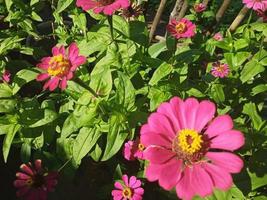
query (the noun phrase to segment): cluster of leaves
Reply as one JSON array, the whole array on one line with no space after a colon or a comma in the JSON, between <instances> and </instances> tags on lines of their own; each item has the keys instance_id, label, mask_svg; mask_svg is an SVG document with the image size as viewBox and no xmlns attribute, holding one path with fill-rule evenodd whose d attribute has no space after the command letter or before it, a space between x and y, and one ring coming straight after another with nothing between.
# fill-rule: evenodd
<instances>
[{"instance_id":1,"label":"cluster of leaves","mask_svg":"<svg viewBox=\"0 0 267 200\"><path fill-rule=\"evenodd\" d=\"M205 26L210 26L211 19L205 24L203 18L212 19L214 11L207 11L200 15L190 14L186 17L192 20L198 25L198 34L192 39L188 39L178 43L169 35L165 41L149 44L147 25L143 17L129 22L119 15L113 15L114 41L111 36L107 17L100 15L96 15L89 11L85 13L76 7L74 0L43 1L39 0L24 1L18 0L0 0L1 19L0 24L3 28L0 32L0 70L7 69L12 72L12 84L0 83L0 135L3 135L3 157L6 162L12 145L20 148L22 162L26 162L36 157L43 158L51 168L57 168L66 162L71 161L66 168L68 175L73 174L80 165L83 158L90 158L90 162L104 162L109 167L111 180L105 185L99 185L101 192L97 199L108 199L113 179L120 177L122 171L129 171L143 178L144 162L137 166L123 160L120 151L125 141L138 137L141 124L146 122L148 114L155 111L159 104L175 96L183 98L193 96L202 99L209 99L217 103L218 114L228 113L234 118L236 129L242 130L246 138L246 145L240 152L245 162L244 171L235 177L235 186L227 192L216 191L214 195L206 199L262 199L266 198L267 175L266 144L267 138L266 108L267 74L267 52L264 40L267 36L267 25L260 22L248 23L240 27L234 34L227 32L223 41L216 41L208 35ZM81 54L87 57L87 64L79 68L76 75L83 83L84 87L70 80L65 91L48 92L42 91L42 85L34 80L39 72L35 66L42 57L49 54L52 47L57 43L66 45L73 41L77 43ZM211 63L219 60L230 65L231 73L227 78L219 79L210 75ZM158 188L156 193L164 198L177 199L176 195L164 192ZM95 91L95 96L87 90L87 85ZM148 186L148 190L155 191Z\"/></svg>"}]
</instances>

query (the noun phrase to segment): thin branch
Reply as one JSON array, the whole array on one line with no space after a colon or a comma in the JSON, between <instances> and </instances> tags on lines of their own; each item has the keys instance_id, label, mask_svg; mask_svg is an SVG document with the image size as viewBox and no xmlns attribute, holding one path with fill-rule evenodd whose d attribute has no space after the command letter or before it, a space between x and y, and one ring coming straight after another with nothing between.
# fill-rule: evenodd
<instances>
[{"instance_id":1,"label":"thin branch","mask_svg":"<svg viewBox=\"0 0 267 200\"><path fill-rule=\"evenodd\" d=\"M188 0L185 0L181 9L177 18L177 20L178 20L182 19L185 15L189 5L188 2Z\"/></svg>"},{"instance_id":2,"label":"thin branch","mask_svg":"<svg viewBox=\"0 0 267 200\"><path fill-rule=\"evenodd\" d=\"M244 6L239 13L235 19L232 23L230 27L229 26L229 30L233 32L233 31L237 30L236 29L240 24L246 15L249 10L246 6Z\"/></svg>"},{"instance_id":3,"label":"thin branch","mask_svg":"<svg viewBox=\"0 0 267 200\"><path fill-rule=\"evenodd\" d=\"M224 0L221 6L216 14L216 21L219 22L223 16L224 14L231 2L231 0Z\"/></svg>"},{"instance_id":4,"label":"thin branch","mask_svg":"<svg viewBox=\"0 0 267 200\"><path fill-rule=\"evenodd\" d=\"M160 4L155 17L152 24L149 36L149 42L151 42L153 38L154 34L159 23L163 12L166 4L167 0L161 0Z\"/></svg>"}]
</instances>

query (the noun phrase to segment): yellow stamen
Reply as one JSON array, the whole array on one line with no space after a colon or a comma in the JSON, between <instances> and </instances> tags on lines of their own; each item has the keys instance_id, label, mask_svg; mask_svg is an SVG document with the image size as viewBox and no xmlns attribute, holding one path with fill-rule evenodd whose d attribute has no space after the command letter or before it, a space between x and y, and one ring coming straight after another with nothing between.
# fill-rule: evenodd
<instances>
[{"instance_id":1,"label":"yellow stamen","mask_svg":"<svg viewBox=\"0 0 267 200\"><path fill-rule=\"evenodd\" d=\"M181 34L182 32L183 34L186 30L186 24L182 22L179 22L175 27L176 31Z\"/></svg>"},{"instance_id":2,"label":"yellow stamen","mask_svg":"<svg viewBox=\"0 0 267 200\"><path fill-rule=\"evenodd\" d=\"M132 196L132 192L131 188L127 187L123 189L122 194L124 198L130 199Z\"/></svg>"},{"instance_id":3,"label":"yellow stamen","mask_svg":"<svg viewBox=\"0 0 267 200\"><path fill-rule=\"evenodd\" d=\"M178 137L179 145L182 150L183 151L188 154L193 154L201 149L202 145L203 142L202 137L197 131L189 129L184 129L179 132Z\"/></svg>"},{"instance_id":4,"label":"yellow stamen","mask_svg":"<svg viewBox=\"0 0 267 200\"><path fill-rule=\"evenodd\" d=\"M54 56L51 58L49 63L49 67L47 71L49 75L54 76L62 76L67 75L70 69L70 63L68 59L65 59L63 55L61 53L60 55Z\"/></svg>"},{"instance_id":5,"label":"yellow stamen","mask_svg":"<svg viewBox=\"0 0 267 200\"><path fill-rule=\"evenodd\" d=\"M143 144L139 143L138 145L138 149L141 151L142 151L146 148L145 147Z\"/></svg>"}]
</instances>

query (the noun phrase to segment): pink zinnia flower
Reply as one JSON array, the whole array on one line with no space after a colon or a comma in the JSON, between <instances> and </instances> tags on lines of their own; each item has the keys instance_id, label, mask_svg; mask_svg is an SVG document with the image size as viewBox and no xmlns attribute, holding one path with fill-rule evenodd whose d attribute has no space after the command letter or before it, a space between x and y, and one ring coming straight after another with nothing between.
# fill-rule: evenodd
<instances>
[{"instance_id":1,"label":"pink zinnia flower","mask_svg":"<svg viewBox=\"0 0 267 200\"><path fill-rule=\"evenodd\" d=\"M44 85L43 89L46 90L45 89L49 88L50 92L51 91L55 90L58 86L62 90L64 90L67 86L67 81L73 78L74 73L78 67L86 62L86 58L84 56L80 56L79 54L79 50L76 44L72 43L69 47L68 50L68 54L63 46L58 47L56 46L52 48L52 52L53 56L51 57L46 57L41 60L41 63L38 64L37 67L46 71L46 72L38 75L36 79L38 81L43 81L49 79Z\"/></svg>"},{"instance_id":2,"label":"pink zinnia flower","mask_svg":"<svg viewBox=\"0 0 267 200\"><path fill-rule=\"evenodd\" d=\"M145 148L143 144L140 143L140 139L138 138L134 141L131 140L126 143L125 142L124 148L123 155L124 153L124 158L127 160L131 161L137 159L135 158L142 159L143 159L143 152Z\"/></svg>"},{"instance_id":3,"label":"pink zinnia flower","mask_svg":"<svg viewBox=\"0 0 267 200\"><path fill-rule=\"evenodd\" d=\"M8 83L10 82L11 74L8 70L5 70L2 75L2 80L0 81Z\"/></svg>"},{"instance_id":4,"label":"pink zinnia flower","mask_svg":"<svg viewBox=\"0 0 267 200\"><path fill-rule=\"evenodd\" d=\"M176 19L171 19L170 23L167 25L167 29L174 37L178 39L181 38L190 38L194 36L195 34L196 26L189 20L185 18L184 18L179 21L174 20Z\"/></svg>"},{"instance_id":5,"label":"pink zinnia flower","mask_svg":"<svg viewBox=\"0 0 267 200\"><path fill-rule=\"evenodd\" d=\"M246 4L246 7L251 8L254 10L259 10L257 9L263 10L267 9L267 0L243 0L243 3Z\"/></svg>"},{"instance_id":6,"label":"pink zinnia flower","mask_svg":"<svg viewBox=\"0 0 267 200\"><path fill-rule=\"evenodd\" d=\"M39 160L35 160L34 166L30 163L21 165L20 168L22 172L19 172L16 174L17 180L14 181L14 186L18 189L17 193L16 193L18 197L27 200L46 200L48 192L49 192L53 191L55 186L56 186L57 182L58 173L56 172L46 172L42 167L41 160L37 159Z\"/></svg>"},{"instance_id":7,"label":"pink zinnia flower","mask_svg":"<svg viewBox=\"0 0 267 200\"><path fill-rule=\"evenodd\" d=\"M194 11L198 13L200 13L206 10L206 8L207 8L205 4L201 3L198 3L194 5Z\"/></svg>"},{"instance_id":8,"label":"pink zinnia flower","mask_svg":"<svg viewBox=\"0 0 267 200\"><path fill-rule=\"evenodd\" d=\"M122 176L123 184L119 182L115 182L115 184L114 185L116 189L112 191L112 195L114 200L142 200L142 196L144 192L144 190L141 186L141 181L136 178L135 176L131 176L129 181L127 174Z\"/></svg>"},{"instance_id":9,"label":"pink zinnia flower","mask_svg":"<svg viewBox=\"0 0 267 200\"><path fill-rule=\"evenodd\" d=\"M206 100L198 102L196 98L189 98L184 101L177 97L173 97L169 102L162 103L158 108L156 112L151 114L148 119L148 123L141 127L141 142L145 145L144 158L150 162L145 172L146 176L149 181L154 181L158 180L160 186L167 190L171 190L175 186L178 198L189 200L196 195L203 197L212 194L214 188L225 190L229 189L233 184L231 173L239 173L243 166L243 161L232 152L244 145L244 137L241 132L233 129L233 122L230 116L224 115L214 117L216 110L215 104Z\"/></svg>"},{"instance_id":10,"label":"pink zinnia flower","mask_svg":"<svg viewBox=\"0 0 267 200\"><path fill-rule=\"evenodd\" d=\"M217 33L213 36L213 38L214 40L219 41L223 41L223 35L219 32Z\"/></svg>"},{"instance_id":11,"label":"pink zinnia flower","mask_svg":"<svg viewBox=\"0 0 267 200\"><path fill-rule=\"evenodd\" d=\"M102 12L107 15L112 15L115 11L120 9L122 8L126 8L130 6L130 1L128 0L77 0L76 4L78 7L82 7L82 9L86 11L92 9L93 9L94 12L98 14Z\"/></svg>"},{"instance_id":12,"label":"pink zinnia flower","mask_svg":"<svg viewBox=\"0 0 267 200\"><path fill-rule=\"evenodd\" d=\"M230 72L229 65L224 63L216 62L212 64L211 74L215 77L218 77L223 78L228 76Z\"/></svg>"}]
</instances>

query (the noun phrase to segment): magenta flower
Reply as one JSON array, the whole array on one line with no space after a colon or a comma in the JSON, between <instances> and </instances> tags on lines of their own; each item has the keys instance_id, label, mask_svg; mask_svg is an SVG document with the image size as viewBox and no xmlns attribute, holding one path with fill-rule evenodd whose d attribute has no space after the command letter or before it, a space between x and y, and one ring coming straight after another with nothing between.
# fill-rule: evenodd
<instances>
[{"instance_id":1,"label":"magenta flower","mask_svg":"<svg viewBox=\"0 0 267 200\"><path fill-rule=\"evenodd\" d=\"M198 3L194 5L194 11L198 13L200 13L206 10L206 8L207 8L205 4L201 3Z\"/></svg>"},{"instance_id":2,"label":"magenta flower","mask_svg":"<svg viewBox=\"0 0 267 200\"><path fill-rule=\"evenodd\" d=\"M9 83L11 78L11 73L7 70L5 70L2 75L2 79L1 82Z\"/></svg>"},{"instance_id":3,"label":"magenta flower","mask_svg":"<svg viewBox=\"0 0 267 200\"><path fill-rule=\"evenodd\" d=\"M246 7L250 8L254 10L260 10L258 9L262 10L266 10L267 8L267 0L243 0L243 2L246 6Z\"/></svg>"},{"instance_id":4,"label":"magenta flower","mask_svg":"<svg viewBox=\"0 0 267 200\"><path fill-rule=\"evenodd\" d=\"M113 200L142 200L142 196L144 192L144 190L141 186L141 181L136 178L135 176L131 176L129 181L127 174L122 176L123 184L119 182L115 182L114 187L117 188L112 191Z\"/></svg>"},{"instance_id":5,"label":"magenta flower","mask_svg":"<svg viewBox=\"0 0 267 200\"><path fill-rule=\"evenodd\" d=\"M211 74L215 77L223 78L228 76L230 72L229 65L227 64L222 63L218 62L216 62L212 64Z\"/></svg>"},{"instance_id":6,"label":"magenta flower","mask_svg":"<svg viewBox=\"0 0 267 200\"><path fill-rule=\"evenodd\" d=\"M213 38L214 40L219 41L223 41L223 35L219 32L217 33L213 36Z\"/></svg>"},{"instance_id":7,"label":"magenta flower","mask_svg":"<svg viewBox=\"0 0 267 200\"><path fill-rule=\"evenodd\" d=\"M195 34L196 26L189 20L185 18L182 19L178 21L177 21L174 19L173 18L167 26L167 29L171 34L174 37L178 39L183 38L190 38L194 36Z\"/></svg>"},{"instance_id":8,"label":"magenta flower","mask_svg":"<svg viewBox=\"0 0 267 200\"><path fill-rule=\"evenodd\" d=\"M144 158L149 161L145 174L149 181L154 181L158 180L160 186L167 190L170 190L175 187L178 197L185 200L191 200L196 194L201 197L205 197L212 194L214 188L225 190L229 189L233 184L231 173L239 173L243 166L243 161L232 152L244 145L244 136L239 130L233 130L233 122L230 116L224 115L214 117L216 110L215 104L206 100L200 102L194 98L189 98L184 101L177 97L173 97L169 102L162 103L158 108L156 112L151 114L148 119L148 123L141 127L141 142L145 145Z\"/></svg>"},{"instance_id":9,"label":"magenta flower","mask_svg":"<svg viewBox=\"0 0 267 200\"><path fill-rule=\"evenodd\" d=\"M27 200L46 200L48 192L52 192L57 184L57 180L58 174L57 172L46 172L42 167L41 160L35 160L34 166L30 163L21 165L20 168L22 172L19 172L16 174L17 180L14 181L14 186L18 189L17 193L16 193L18 197Z\"/></svg>"},{"instance_id":10,"label":"magenta flower","mask_svg":"<svg viewBox=\"0 0 267 200\"><path fill-rule=\"evenodd\" d=\"M134 141L131 140L126 143L125 142L123 154L125 159L131 161L135 160L136 158L139 159L143 159L143 152L145 148L143 144L140 143L140 139L138 138Z\"/></svg>"},{"instance_id":11,"label":"magenta flower","mask_svg":"<svg viewBox=\"0 0 267 200\"><path fill-rule=\"evenodd\" d=\"M82 9L86 11L91 9L97 14L101 13L102 12L106 15L112 15L115 11L120 9L122 8L126 8L130 6L130 1L128 0L77 0L76 4L78 7L82 7Z\"/></svg>"},{"instance_id":12,"label":"magenta flower","mask_svg":"<svg viewBox=\"0 0 267 200\"><path fill-rule=\"evenodd\" d=\"M45 91L48 87L50 91L54 91L57 87L61 88L61 90L64 90L67 86L67 81L73 78L74 73L78 67L86 62L86 57L82 56L79 55L79 50L76 44L77 43L73 43L69 46L68 50L68 54L63 46L58 47L56 46L52 48L52 52L53 56L51 57L44 57L41 61L37 66L39 68L46 71L45 73L42 73L37 76L36 80L38 81L42 81L46 80L48 81L44 84L43 88Z\"/></svg>"}]
</instances>

